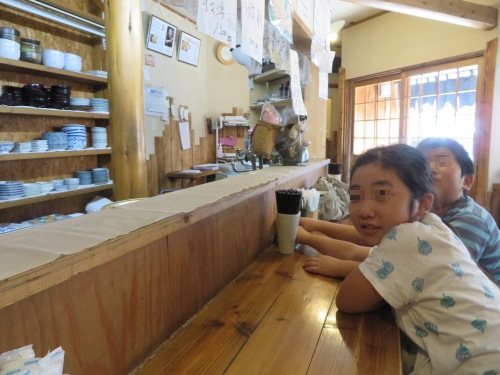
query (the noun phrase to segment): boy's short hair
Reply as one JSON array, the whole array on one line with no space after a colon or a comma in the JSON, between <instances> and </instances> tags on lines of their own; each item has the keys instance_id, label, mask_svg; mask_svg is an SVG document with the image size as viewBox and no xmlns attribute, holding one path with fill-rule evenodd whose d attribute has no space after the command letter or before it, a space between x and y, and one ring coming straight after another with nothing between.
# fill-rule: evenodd
<instances>
[{"instance_id":1,"label":"boy's short hair","mask_svg":"<svg viewBox=\"0 0 500 375\"><path fill-rule=\"evenodd\" d=\"M417 144L417 149L424 151L430 150L441 147L448 149L453 155L457 162L461 168L461 173L462 177L466 175L474 174L474 164L468 153L462 144L451 138L441 137L430 137L424 139Z\"/></svg>"}]
</instances>

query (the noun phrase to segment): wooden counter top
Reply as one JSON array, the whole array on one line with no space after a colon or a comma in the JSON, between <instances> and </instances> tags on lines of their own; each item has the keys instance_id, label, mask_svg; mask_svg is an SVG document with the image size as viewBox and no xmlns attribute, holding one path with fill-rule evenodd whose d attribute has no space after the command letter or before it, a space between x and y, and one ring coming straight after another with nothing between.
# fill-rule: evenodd
<instances>
[{"instance_id":1,"label":"wooden counter top","mask_svg":"<svg viewBox=\"0 0 500 375\"><path fill-rule=\"evenodd\" d=\"M127 374L135 368L156 348L196 314L272 244L276 235L275 222L276 208L275 189L311 187L319 177L326 175L327 159L296 167L271 167L222 180L158 196L110 209L25 230L1 235L0 243L0 353L32 343L38 357L60 346L65 350L64 373L120 375Z\"/></svg>"},{"instance_id":2,"label":"wooden counter top","mask_svg":"<svg viewBox=\"0 0 500 375\"><path fill-rule=\"evenodd\" d=\"M335 297L340 281L304 272L302 265L306 257L298 253L289 256L278 254L276 247L272 246L211 301L185 326L179 330L134 371L132 375L191 374L203 373L220 374L371 374L399 374L401 370L399 332L389 308L362 314L347 314L338 311L335 305Z\"/></svg>"}]
</instances>

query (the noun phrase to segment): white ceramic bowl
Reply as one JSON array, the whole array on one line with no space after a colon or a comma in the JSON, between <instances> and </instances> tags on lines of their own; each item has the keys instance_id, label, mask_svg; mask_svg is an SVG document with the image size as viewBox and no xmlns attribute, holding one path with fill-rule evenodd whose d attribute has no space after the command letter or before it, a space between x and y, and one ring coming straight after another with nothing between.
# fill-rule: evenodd
<instances>
[{"instance_id":1,"label":"white ceramic bowl","mask_svg":"<svg viewBox=\"0 0 500 375\"><path fill-rule=\"evenodd\" d=\"M0 141L0 154L5 154L10 152L14 147L15 142L11 141Z\"/></svg>"},{"instance_id":2,"label":"white ceramic bowl","mask_svg":"<svg viewBox=\"0 0 500 375\"><path fill-rule=\"evenodd\" d=\"M82 58L78 55L73 54L69 53L64 53L64 69L67 70L80 72L82 69Z\"/></svg>"},{"instance_id":3,"label":"white ceramic bowl","mask_svg":"<svg viewBox=\"0 0 500 375\"><path fill-rule=\"evenodd\" d=\"M36 183L26 183L24 184L23 184L25 192L25 196L32 196L41 194L42 190L40 185Z\"/></svg>"},{"instance_id":4,"label":"white ceramic bowl","mask_svg":"<svg viewBox=\"0 0 500 375\"><path fill-rule=\"evenodd\" d=\"M44 49L42 52L42 63L43 65L56 68L61 69L64 67L65 58L64 57L64 53L58 50Z\"/></svg>"},{"instance_id":5,"label":"white ceramic bowl","mask_svg":"<svg viewBox=\"0 0 500 375\"><path fill-rule=\"evenodd\" d=\"M17 42L12 40L1 38L0 39L0 57L5 58L16 60L20 60L21 52L20 43Z\"/></svg>"}]
</instances>

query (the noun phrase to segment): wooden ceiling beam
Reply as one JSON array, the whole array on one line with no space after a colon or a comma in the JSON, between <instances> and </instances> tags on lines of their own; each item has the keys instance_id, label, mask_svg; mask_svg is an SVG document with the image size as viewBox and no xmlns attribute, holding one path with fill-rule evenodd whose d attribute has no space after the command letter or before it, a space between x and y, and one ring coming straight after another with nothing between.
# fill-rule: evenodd
<instances>
[{"instance_id":1,"label":"wooden ceiling beam","mask_svg":"<svg viewBox=\"0 0 500 375\"><path fill-rule=\"evenodd\" d=\"M460 0L343 0L348 2L374 8L426 18L484 30L490 30L497 27L498 9L493 7Z\"/></svg>"}]
</instances>

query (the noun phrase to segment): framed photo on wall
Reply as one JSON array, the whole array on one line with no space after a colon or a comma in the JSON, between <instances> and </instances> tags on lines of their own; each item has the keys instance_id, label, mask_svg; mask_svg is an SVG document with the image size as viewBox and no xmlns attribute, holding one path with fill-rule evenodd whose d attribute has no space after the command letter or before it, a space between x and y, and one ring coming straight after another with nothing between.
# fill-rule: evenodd
<instances>
[{"instance_id":1,"label":"framed photo on wall","mask_svg":"<svg viewBox=\"0 0 500 375\"><path fill-rule=\"evenodd\" d=\"M172 57L175 45L175 39L177 31L176 27L154 16L151 16L147 39L147 49L163 54L169 57Z\"/></svg>"},{"instance_id":2,"label":"framed photo on wall","mask_svg":"<svg viewBox=\"0 0 500 375\"><path fill-rule=\"evenodd\" d=\"M179 42L178 53L178 60L192 65L197 66L200 52L201 40L191 35L181 31Z\"/></svg>"}]
</instances>

